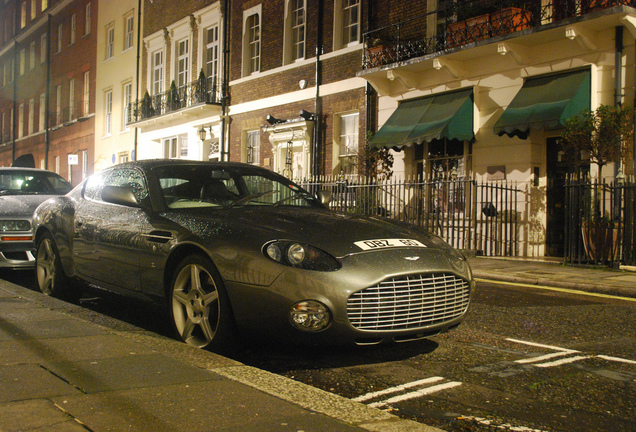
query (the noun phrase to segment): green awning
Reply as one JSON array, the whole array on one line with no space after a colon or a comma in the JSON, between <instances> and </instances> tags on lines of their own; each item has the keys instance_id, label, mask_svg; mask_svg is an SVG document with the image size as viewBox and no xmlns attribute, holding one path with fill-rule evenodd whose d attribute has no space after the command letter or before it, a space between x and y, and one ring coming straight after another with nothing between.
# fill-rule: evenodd
<instances>
[{"instance_id":1,"label":"green awning","mask_svg":"<svg viewBox=\"0 0 636 432\"><path fill-rule=\"evenodd\" d=\"M531 78L527 80L493 128L496 135L519 136L526 139L530 129L541 129L550 130L562 127L566 119L580 114L586 110L590 110L591 100L591 75L588 69L571 72Z\"/></svg>"},{"instance_id":2,"label":"green awning","mask_svg":"<svg viewBox=\"0 0 636 432\"><path fill-rule=\"evenodd\" d=\"M473 121L473 88L464 90L441 94L402 102L391 116L369 142L372 147L401 147L444 138L462 140L470 140L474 138Z\"/></svg>"}]
</instances>

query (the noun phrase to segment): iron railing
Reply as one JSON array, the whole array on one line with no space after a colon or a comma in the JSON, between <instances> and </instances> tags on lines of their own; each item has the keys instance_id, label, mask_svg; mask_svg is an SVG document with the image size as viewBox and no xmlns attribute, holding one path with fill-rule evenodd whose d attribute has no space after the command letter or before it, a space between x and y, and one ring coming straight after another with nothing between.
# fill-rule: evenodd
<instances>
[{"instance_id":1,"label":"iron railing","mask_svg":"<svg viewBox=\"0 0 636 432\"><path fill-rule=\"evenodd\" d=\"M583 180L567 179L565 186L566 195L565 210L565 261L571 263L608 265L614 267L621 264L636 265L636 182L632 180L616 182L602 182L595 180Z\"/></svg>"},{"instance_id":2,"label":"iron railing","mask_svg":"<svg viewBox=\"0 0 636 432\"><path fill-rule=\"evenodd\" d=\"M454 247L489 256L518 256L520 252L520 209L524 201L524 191L513 182L493 182L479 183L469 179L446 180L391 180L380 182L374 182L354 177L347 180L325 177L309 181L303 180L296 181L307 189L315 193L319 190L330 191L333 197L330 207L335 210L386 217L400 221L414 224L438 235Z\"/></svg>"},{"instance_id":3,"label":"iron railing","mask_svg":"<svg viewBox=\"0 0 636 432\"><path fill-rule=\"evenodd\" d=\"M503 2L499 0L475 0L469 1L454 2L451 7L440 9L367 32L363 36L365 47L362 63L363 69L375 67L424 56L456 48L487 39L497 37L527 29L543 26L618 6L636 6L636 0L555 0L548 2L537 0L521 0L510 2ZM437 22L436 34L431 36L424 33L430 22Z\"/></svg>"},{"instance_id":4,"label":"iron railing","mask_svg":"<svg viewBox=\"0 0 636 432\"><path fill-rule=\"evenodd\" d=\"M132 123L138 121L154 117L163 115L189 107L204 104L221 104L221 89L219 80L215 77L206 77L180 87L177 87L162 93L146 97L131 104L128 110L128 123Z\"/></svg>"}]
</instances>

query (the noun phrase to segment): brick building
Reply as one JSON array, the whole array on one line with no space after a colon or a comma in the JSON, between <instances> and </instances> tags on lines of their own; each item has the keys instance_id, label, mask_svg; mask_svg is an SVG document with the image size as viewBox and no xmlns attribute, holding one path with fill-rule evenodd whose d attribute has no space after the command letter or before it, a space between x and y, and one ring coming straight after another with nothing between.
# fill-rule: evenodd
<instances>
[{"instance_id":1,"label":"brick building","mask_svg":"<svg viewBox=\"0 0 636 432\"><path fill-rule=\"evenodd\" d=\"M2 165L10 165L15 158L25 154L32 154L37 166L57 172L75 184L93 171L94 123L95 63L97 0L44 0L22 1L4 1L0 7L0 31L2 38L0 53L0 67L2 71L0 109L2 136L0 159Z\"/></svg>"}]
</instances>

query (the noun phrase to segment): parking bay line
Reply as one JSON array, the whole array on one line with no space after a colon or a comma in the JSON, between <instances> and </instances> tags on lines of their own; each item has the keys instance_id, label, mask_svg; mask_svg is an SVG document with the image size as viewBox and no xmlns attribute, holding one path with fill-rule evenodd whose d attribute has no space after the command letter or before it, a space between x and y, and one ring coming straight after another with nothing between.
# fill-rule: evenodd
<instances>
[{"instance_id":1,"label":"parking bay line","mask_svg":"<svg viewBox=\"0 0 636 432\"><path fill-rule=\"evenodd\" d=\"M357 397L352 399L352 400L357 402L361 402L379 397L388 394L394 393L422 385L429 384L443 380L443 377L432 377L412 382L389 388L379 391L375 392L371 392Z\"/></svg>"}]
</instances>

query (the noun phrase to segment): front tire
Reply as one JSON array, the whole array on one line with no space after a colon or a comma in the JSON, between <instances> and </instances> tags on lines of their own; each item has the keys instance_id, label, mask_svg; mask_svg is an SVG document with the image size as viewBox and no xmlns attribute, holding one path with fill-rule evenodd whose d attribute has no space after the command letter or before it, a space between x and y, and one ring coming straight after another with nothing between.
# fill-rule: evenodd
<instances>
[{"instance_id":1,"label":"front tire","mask_svg":"<svg viewBox=\"0 0 636 432\"><path fill-rule=\"evenodd\" d=\"M178 339L190 345L200 348L206 348L217 351L223 351L230 348L234 335L234 321L229 301L225 292L220 276L208 258L198 255L191 255L182 260L175 272L169 291L168 306L173 328Z\"/></svg>"},{"instance_id":2,"label":"front tire","mask_svg":"<svg viewBox=\"0 0 636 432\"><path fill-rule=\"evenodd\" d=\"M38 286L41 292L47 295L70 301L77 301L81 295L81 291L75 287L65 273L62 267L58 250L54 240L51 234L47 232L42 235L37 245L36 256L36 277Z\"/></svg>"}]
</instances>

